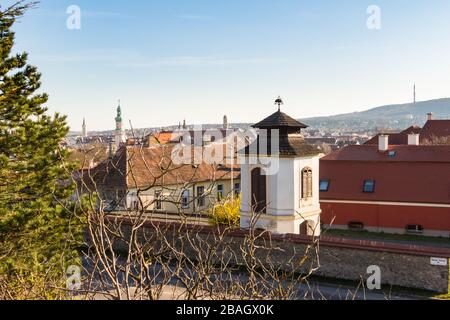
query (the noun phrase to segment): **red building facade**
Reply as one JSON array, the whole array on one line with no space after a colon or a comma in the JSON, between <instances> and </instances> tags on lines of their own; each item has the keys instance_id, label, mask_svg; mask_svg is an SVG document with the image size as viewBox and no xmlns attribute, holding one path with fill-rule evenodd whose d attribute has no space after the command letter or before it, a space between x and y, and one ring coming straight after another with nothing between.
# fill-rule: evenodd
<instances>
[{"instance_id":1,"label":"red building facade","mask_svg":"<svg viewBox=\"0 0 450 320\"><path fill-rule=\"evenodd\" d=\"M381 136L379 145L348 146L321 159L320 167L322 223L333 228L365 230L379 232L425 234L423 235L450 237L450 145L392 145L386 144L387 137Z\"/></svg>"}]
</instances>

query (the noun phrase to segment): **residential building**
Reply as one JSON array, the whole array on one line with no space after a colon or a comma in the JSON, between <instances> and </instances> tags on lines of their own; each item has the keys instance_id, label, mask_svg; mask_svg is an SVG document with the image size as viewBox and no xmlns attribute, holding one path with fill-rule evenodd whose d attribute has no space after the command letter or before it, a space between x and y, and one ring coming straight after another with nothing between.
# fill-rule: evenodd
<instances>
[{"instance_id":1,"label":"residential building","mask_svg":"<svg viewBox=\"0 0 450 320\"><path fill-rule=\"evenodd\" d=\"M224 196L231 194L240 194L240 171L238 165L229 165L225 162L216 164L209 164L203 161L199 164L191 163L183 163L177 164L174 158L176 146L167 145L152 147L122 146L111 159L103 162L93 169L82 171L80 179L80 189L81 193L90 192L99 192L102 207L107 211L143 210L145 212L199 214L217 202L218 191ZM192 154L207 152L205 148L213 148L214 146L192 148Z\"/></svg>"},{"instance_id":2,"label":"residential building","mask_svg":"<svg viewBox=\"0 0 450 320\"><path fill-rule=\"evenodd\" d=\"M322 223L333 228L372 231L378 232L420 234L431 236L450 237L450 145L422 145L421 142L426 140L420 136L433 137L439 132L441 137L450 129L450 121L436 120L430 119L424 128L412 127L398 134L379 135L363 146L348 146L323 157L320 161L320 198L322 210ZM373 143L377 138L377 144Z\"/></svg>"}]
</instances>

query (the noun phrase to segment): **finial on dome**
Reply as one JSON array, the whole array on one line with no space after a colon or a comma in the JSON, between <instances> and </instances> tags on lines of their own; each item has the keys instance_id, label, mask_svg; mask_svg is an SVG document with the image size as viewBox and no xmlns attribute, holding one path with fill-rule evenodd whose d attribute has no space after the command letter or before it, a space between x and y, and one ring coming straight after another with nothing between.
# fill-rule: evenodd
<instances>
[{"instance_id":1,"label":"finial on dome","mask_svg":"<svg viewBox=\"0 0 450 320\"><path fill-rule=\"evenodd\" d=\"M284 103L280 96L277 96L279 97L275 100L275 104L278 105L278 111L281 111L281 105L284 105Z\"/></svg>"}]
</instances>

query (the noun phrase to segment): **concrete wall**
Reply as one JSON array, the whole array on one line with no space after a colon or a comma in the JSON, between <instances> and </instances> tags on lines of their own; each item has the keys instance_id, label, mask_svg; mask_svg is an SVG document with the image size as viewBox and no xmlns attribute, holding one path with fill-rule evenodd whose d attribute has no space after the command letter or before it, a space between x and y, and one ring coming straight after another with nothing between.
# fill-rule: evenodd
<instances>
[{"instance_id":1,"label":"concrete wall","mask_svg":"<svg viewBox=\"0 0 450 320\"><path fill-rule=\"evenodd\" d=\"M321 237L319 254L320 268L314 274L318 276L355 281L368 278L367 268L372 265L380 266L382 284L402 287L428 290L443 293L448 292L449 282L449 266L436 266L431 264L431 257L450 259L450 249L426 247L419 247L411 245L397 244L326 237ZM297 235L272 235L268 233L261 237L260 241L271 240L274 246L282 249L282 251L275 250L271 252L270 259L282 265L288 265L288 260L295 256L301 259L306 247L311 244L311 238ZM226 241L232 250L239 253L241 245L248 233L244 230L235 230L227 234ZM208 227L186 226L188 230L195 230L203 239L210 238L215 229ZM149 225L144 229L144 233L152 233L153 227ZM267 251L260 252L262 259L267 259ZM317 263L315 253L310 258L312 262ZM175 239L179 236L179 232L171 234ZM239 256L235 262L240 265ZM171 232L167 232L169 238Z\"/></svg>"}]
</instances>

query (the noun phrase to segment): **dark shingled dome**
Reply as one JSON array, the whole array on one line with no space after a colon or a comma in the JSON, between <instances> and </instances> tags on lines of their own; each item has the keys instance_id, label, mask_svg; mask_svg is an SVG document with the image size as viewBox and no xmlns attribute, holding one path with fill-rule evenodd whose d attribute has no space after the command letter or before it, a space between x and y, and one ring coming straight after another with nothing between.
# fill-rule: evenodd
<instances>
[{"instance_id":1,"label":"dark shingled dome","mask_svg":"<svg viewBox=\"0 0 450 320\"><path fill-rule=\"evenodd\" d=\"M292 118L286 114L280 111L278 111L273 114L260 122L252 126L253 128L264 129L276 129L289 128L295 130L299 130L303 129L308 128L308 126Z\"/></svg>"},{"instance_id":2,"label":"dark shingled dome","mask_svg":"<svg viewBox=\"0 0 450 320\"><path fill-rule=\"evenodd\" d=\"M250 155L254 153L261 155L297 156L312 156L320 154L321 152L317 147L307 144L302 136L300 134L301 130L309 127L280 111L278 111L260 122L251 127L263 130L268 130L268 136L261 140L261 136L259 133L257 140L243 150L244 155ZM272 150L270 134L272 130L279 130L279 150ZM264 148L260 149L260 144L264 145Z\"/></svg>"},{"instance_id":3,"label":"dark shingled dome","mask_svg":"<svg viewBox=\"0 0 450 320\"><path fill-rule=\"evenodd\" d=\"M290 156L314 156L319 154L322 152L318 148L312 145L307 144L303 138L298 136L291 136L284 135L279 137L279 152L272 150L271 142L270 138L264 141L260 141L260 137L254 142L250 145L243 149L243 154L247 155L267 155ZM263 152L260 148L261 143L266 145Z\"/></svg>"}]
</instances>

